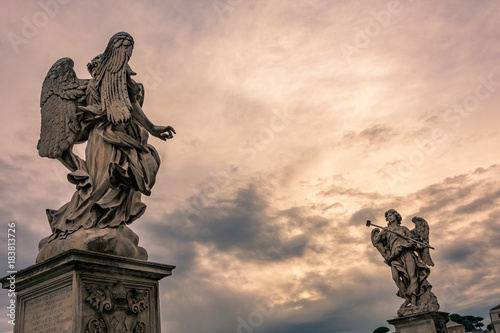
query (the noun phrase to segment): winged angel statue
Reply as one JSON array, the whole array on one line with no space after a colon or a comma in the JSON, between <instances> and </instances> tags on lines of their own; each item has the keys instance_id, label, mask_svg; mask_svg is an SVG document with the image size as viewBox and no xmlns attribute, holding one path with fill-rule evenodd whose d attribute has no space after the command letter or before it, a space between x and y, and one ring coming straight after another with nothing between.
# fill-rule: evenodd
<instances>
[{"instance_id":1,"label":"winged angel statue","mask_svg":"<svg viewBox=\"0 0 500 333\"><path fill-rule=\"evenodd\" d=\"M391 268L392 277L395 282L398 289L397 295L405 300L398 311L398 316L405 316L417 313L439 310L439 306L436 296L431 292L432 287L427 280L430 273L430 266L435 266L430 256L429 249L432 248L429 244L429 227L427 221L420 217L413 217L412 221L415 225L414 229L410 231L407 227L401 225L402 217L396 210L391 209L385 212L385 217L388 224L385 228L375 225L368 221L367 226L373 225L379 229L372 229L371 238L373 244L381 254L385 261Z\"/></svg>"},{"instance_id":2,"label":"winged angel statue","mask_svg":"<svg viewBox=\"0 0 500 333\"><path fill-rule=\"evenodd\" d=\"M143 112L144 86L130 78L135 75L128 63L135 43L132 36L123 31L112 36L104 52L93 59L87 66L91 79L78 79L73 69L74 64L71 58L60 58L50 69L43 83L41 95L41 133L37 148L41 157L57 159L70 170L68 181L76 186L76 190L70 201L57 210L46 209L52 235L41 240L37 260L39 262L70 249L78 249L113 254L146 260L148 255L143 248L138 246L138 236L126 226L143 215L146 206L141 200L141 194L150 195L160 163L160 158L154 147L148 144L148 133L163 140L171 139L176 132L172 127L154 125ZM87 142L84 160L72 152L74 144Z\"/></svg>"}]
</instances>

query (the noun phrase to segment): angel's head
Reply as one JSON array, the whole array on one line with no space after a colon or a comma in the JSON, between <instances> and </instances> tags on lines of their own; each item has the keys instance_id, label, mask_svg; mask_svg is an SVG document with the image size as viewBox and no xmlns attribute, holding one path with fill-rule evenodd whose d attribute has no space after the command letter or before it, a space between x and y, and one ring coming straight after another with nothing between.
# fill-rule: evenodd
<instances>
[{"instance_id":1,"label":"angel's head","mask_svg":"<svg viewBox=\"0 0 500 333\"><path fill-rule=\"evenodd\" d=\"M389 209L389 210L385 212L385 217L387 222L392 222L393 218L399 226L400 225L402 220L402 218L400 214L395 210L393 209Z\"/></svg>"},{"instance_id":2,"label":"angel's head","mask_svg":"<svg viewBox=\"0 0 500 333\"><path fill-rule=\"evenodd\" d=\"M131 57L134 44L134 41L131 35L125 32L118 32L110 38L105 52L105 54L108 49L114 50L112 51L124 52L127 57L127 60Z\"/></svg>"},{"instance_id":3,"label":"angel's head","mask_svg":"<svg viewBox=\"0 0 500 333\"><path fill-rule=\"evenodd\" d=\"M100 83L105 73L108 72L116 73L117 72L124 73L123 69L128 67L127 64L132 54L134 43L134 41L131 35L125 32L119 32L111 37L105 50L103 53L95 57L91 62L86 65L89 72L94 78L96 82Z\"/></svg>"},{"instance_id":4,"label":"angel's head","mask_svg":"<svg viewBox=\"0 0 500 333\"><path fill-rule=\"evenodd\" d=\"M111 37L105 50L99 62L98 66L101 65L114 72L120 69L127 63L131 56L133 51L134 41L131 35L125 32L119 32Z\"/></svg>"}]
</instances>

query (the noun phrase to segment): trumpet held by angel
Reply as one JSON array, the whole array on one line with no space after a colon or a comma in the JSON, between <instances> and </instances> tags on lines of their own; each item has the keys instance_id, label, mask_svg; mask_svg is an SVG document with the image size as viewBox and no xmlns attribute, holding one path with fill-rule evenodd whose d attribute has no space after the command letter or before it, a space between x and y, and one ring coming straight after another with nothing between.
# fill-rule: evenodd
<instances>
[{"instance_id":1,"label":"trumpet held by angel","mask_svg":"<svg viewBox=\"0 0 500 333\"><path fill-rule=\"evenodd\" d=\"M145 94L144 86L131 78L136 74L128 64L134 45L133 37L124 31L112 36L104 52L93 58L87 65L91 79L79 79L75 74L73 59L62 58L55 62L48 72L43 83L40 102L41 112L41 132L37 147L40 156L59 160L69 171L68 180L77 187L70 201L57 210L47 209L47 215L52 233L40 242L37 263L70 249L76 249L100 252L147 260L147 252L138 245L138 237L127 226L143 214L147 206L141 201L141 194L150 195L160 164L160 158L156 149L148 143L149 134L164 141L172 138L176 132L171 126L154 125L142 110ZM73 152L73 145L87 142L84 159Z\"/></svg>"}]
</instances>

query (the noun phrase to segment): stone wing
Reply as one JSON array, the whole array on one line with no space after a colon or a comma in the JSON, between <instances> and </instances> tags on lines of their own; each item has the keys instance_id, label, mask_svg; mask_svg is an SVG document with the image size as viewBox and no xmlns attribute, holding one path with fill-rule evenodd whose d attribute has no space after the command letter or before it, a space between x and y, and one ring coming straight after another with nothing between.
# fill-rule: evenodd
<instances>
[{"instance_id":1,"label":"stone wing","mask_svg":"<svg viewBox=\"0 0 500 333\"><path fill-rule=\"evenodd\" d=\"M378 235L380 231L381 230L375 229L373 229L371 233L371 240L374 247L379 251L383 258L387 261L390 256L390 250L381 242L376 242L375 240Z\"/></svg>"},{"instance_id":2,"label":"stone wing","mask_svg":"<svg viewBox=\"0 0 500 333\"><path fill-rule=\"evenodd\" d=\"M432 267L434 264L431 258L429 248L425 248L419 251L419 253L420 259L427 265Z\"/></svg>"},{"instance_id":3,"label":"stone wing","mask_svg":"<svg viewBox=\"0 0 500 333\"><path fill-rule=\"evenodd\" d=\"M77 134L81 128L76 115L77 108L85 99L85 93L88 80L79 80L73 69L74 62L69 58L61 58L50 69L43 83L40 102L41 112L41 128L40 139L37 146L40 156L52 158L59 158L63 152L73 146Z\"/></svg>"},{"instance_id":4,"label":"stone wing","mask_svg":"<svg viewBox=\"0 0 500 333\"><path fill-rule=\"evenodd\" d=\"M429 234L430 228L429 230L428 222L423 218L414 216L411 221L415 223L415 228L411 231L412 237L425 243L429 245ZM429 248L421 248L418 252L420 258L426 265L430 266L434 266L430 253Z\"/></svg>"},{"instance_id":5,"label":"stone wing","mask_svg":"<svg viewBox=\"0 0 500 333\"><path fill-rule=\"evenodd\" d=\"M422 218L419 218L419 222L420 230L419 235L421 238L423 240L428 243L429 243L429 228L428 224L426 220Z\"/></svg>"}]
</instances>

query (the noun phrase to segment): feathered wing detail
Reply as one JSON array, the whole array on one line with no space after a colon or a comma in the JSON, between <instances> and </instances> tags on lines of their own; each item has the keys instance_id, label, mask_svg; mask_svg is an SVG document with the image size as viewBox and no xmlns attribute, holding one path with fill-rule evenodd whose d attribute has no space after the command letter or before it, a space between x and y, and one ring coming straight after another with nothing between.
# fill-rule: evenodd
<instances>
[{"instance_id":1,"label":"feathered wing detail","mask_svg":"<svg viewBox=\"0 0 500 333\"><path fill-rule=\"evenodd\" d=\"M376 240L376 239L380 231L381 230L375 229L373 229L371 233L371 240L373 245L380 253L384 259L384 260L388 260L388 259L390 256L390 251L384 244L379 241L378 243Z\"/></svg>"},{"instance_id":2,"label":"feathered wing detail","mask_svg":"<svg viewBox=\"0 0 500 333\"><path fill-rule=\"evenodd\" d=\"M411 232L412 236L418 240L423 242L429 245L429 228L428 224L426 220L420 217L414 216L411 221L415 224L415 228ZM435 266L431 258L429 248L423 248L418 251L420 259L428 266Z\"/></svg>"},{"instance_id":3,"label":"feathered wing detail","mask_svg":"<svg viewBox=\"0 0 500 333\"><path fill-rule=\"evenodd\" d=\"M43 83L40 102L41 112L41 132L37 147L40 156L52 158L60 158L64 152L74 144L76 135L80 130L80 126L76 114L77 106L84 102L86 89L88 80L81 80L77 78L73 68L74 64L71 58L60 58L50 69Z\"/></svg>"}]
</instances>

